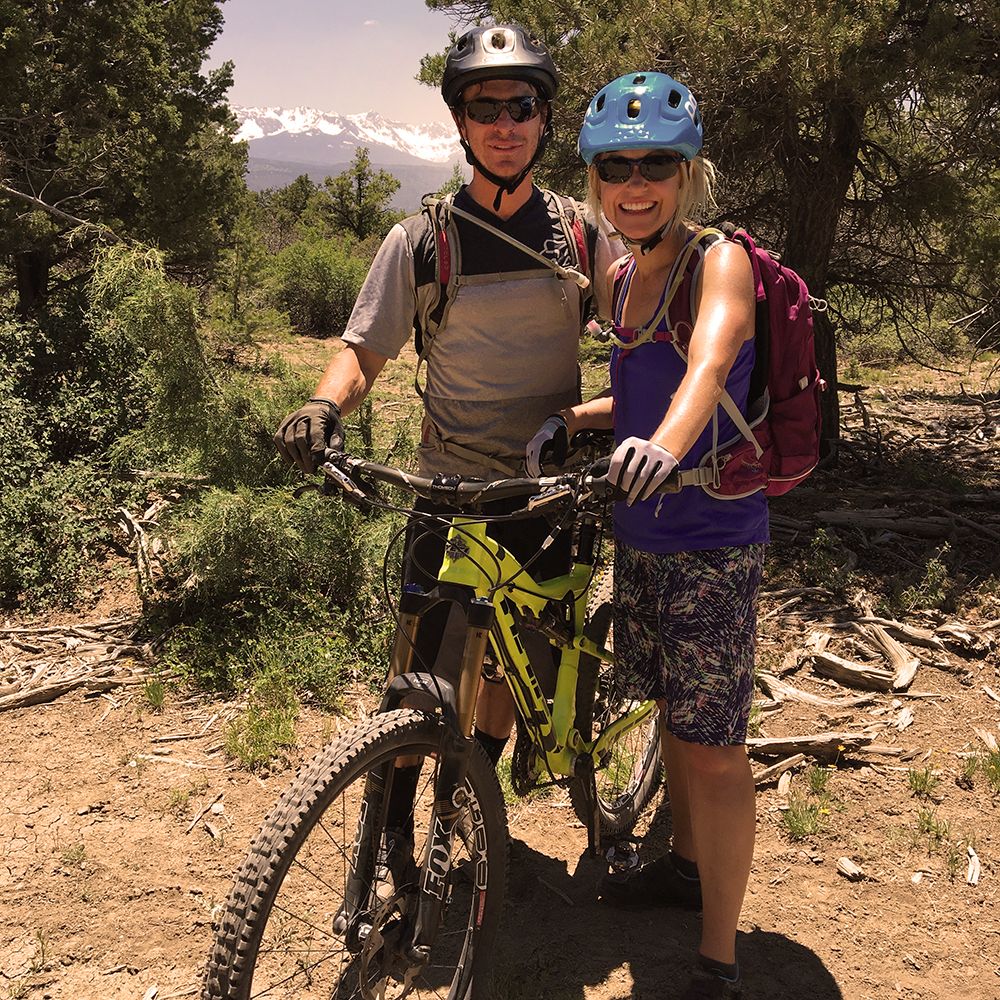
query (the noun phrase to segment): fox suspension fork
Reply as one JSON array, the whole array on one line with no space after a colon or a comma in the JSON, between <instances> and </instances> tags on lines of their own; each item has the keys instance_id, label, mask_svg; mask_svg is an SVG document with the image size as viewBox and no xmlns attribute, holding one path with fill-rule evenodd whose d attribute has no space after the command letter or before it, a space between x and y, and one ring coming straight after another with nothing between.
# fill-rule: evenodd
<instances>
[{"instance_id":1,"label":"fox suspension fork","mask_svg":"<svg viewBox=\"0 0 1000 1000\"><path fill-rule=\"evenodd\" d=\"M466 779L474 743L472 731L482 666L495 614L491 600L472 599L467 609L467 625L457 700L457 725L445 726L440 755L426 864L423 871L416 920L408 959L423 965L428 961L445 902L455 832L463 809L467 808ZM484 892L486 887L477 885L477 891Z\"/></svg>"}]
</instances>

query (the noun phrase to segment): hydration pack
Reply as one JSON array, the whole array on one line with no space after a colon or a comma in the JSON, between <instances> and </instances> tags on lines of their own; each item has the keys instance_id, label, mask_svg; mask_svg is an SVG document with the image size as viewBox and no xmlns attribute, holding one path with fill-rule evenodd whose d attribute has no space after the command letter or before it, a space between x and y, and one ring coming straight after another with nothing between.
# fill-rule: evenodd
<instances>
[{"instance_id":1,"label":"hydration pack","mask_svg":"<svg viewBox=\"0 0 1000 1000\"><path fill-rule=\"evenodd\" d=\"M415 326L415 346L418 356L416 390L422 395L418 371L430 354L435 336L446 324L450 305L456 294L458 277L461 273L461 250L455 216L459 216L509 242L527 255L579 285L581 289L581 329L594 312L594 294L591 271L598 235L596 227L584 223L582 207L573 199L542 188L550 215L559 225L569 250L570 266L566 267L527 247L474 216L454 206L454 195L438 198L427 195L423 200L423 212L402 221L413 249L415 282L418 292L418 307Z\"/></svg>"},{"instance_id":2,"label":"hydration pack","mask_svg":"<svg viewBox=\"0 0 1000 1000\"><path fill-rule=\"evenodd\" d=\"M813 299L801 277L760 246L743 229L728 233L707 227L689 241L671 269L664 301L653 320L631 342L613 338L620 348L627 351L647 341L669 341L685 361L695 321L695 297L698 276L708 248L726 238L743 246L751 262L755 290L755 360L751 376L746 417L725 391L719 404L740 432L740 436L720 444L717 440L718 411L713 417L715 429L714 443L699 467L679 473L681 486L699 485L714 499L739 499L763 490L768 497L784 494L808 476L818 464L821 426L820 394L826 387L816 365L812 310L824 311L827 303ZM635 262L630 258L619 266L614 281L615 316ZM690 295L677 300L671 317L670 308L695 253L700 256L690 276ZM657 329L665 317L667 330Z\"/></svg>"}]
</instances>

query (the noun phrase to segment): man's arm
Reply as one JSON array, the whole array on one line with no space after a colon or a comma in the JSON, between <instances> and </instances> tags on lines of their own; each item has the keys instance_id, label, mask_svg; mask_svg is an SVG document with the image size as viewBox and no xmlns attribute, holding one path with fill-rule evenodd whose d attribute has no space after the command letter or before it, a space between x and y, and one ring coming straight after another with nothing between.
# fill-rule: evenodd
<instances>
[{"instance_id":1,"label":"man's arm","mask_svg":"<svg viewBox=\"0 0 1000 1000\"><path fill-rule=\"evenodd\" d=\"M349 343L330 362L315 389L314 397L329 399L338 404L343 416L355 411L367 396L388 358L358 344Z\"/></svg>"}]
</instances>

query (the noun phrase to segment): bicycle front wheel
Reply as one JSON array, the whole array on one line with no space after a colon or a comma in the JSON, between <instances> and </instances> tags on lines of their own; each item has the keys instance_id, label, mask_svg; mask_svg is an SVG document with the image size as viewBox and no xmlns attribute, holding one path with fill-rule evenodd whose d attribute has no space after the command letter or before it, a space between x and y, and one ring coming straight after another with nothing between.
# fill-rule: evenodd
<instances>
[{"instance_id":1,"label":"bicycle front wheel","mask_svg":"<svg viewBox=\"0 0 1000 1000\"><path fill-rule=\"evenodd\" d=\"M589 791L581 777L570 783L570 798L577 816L586 827L590 822L591 795L595 795L602 836L621 837L631 833L640 815L655 794L662 776L658 715L655 711L650 718L622 735L610 745L596 767L593 790ZM584 739L588 741L641 703L626 696L613 665L588 656L581 656L577 698L577 727ZM613 645L611 630L612 621L611 582L609 573L596 589L594 607L584 631L587 637L600 644Z\"/></svg>"},{"instance_id":2,"label":"bicycle front wheel","mask_svg":"<svg viewBox=\"0 0 1000 1000\"><path fill-rule=\"evenodd\" d=\"M226 904L206 970L203 1000L250 1000L259 996L280 1000L390 1000L436 998L479 1000L489 996L489 957L502 909L506 875L507 823L496 774L478 744L473 747L465 787L466 797L456 830L441 919L429 961L416 966L407 956L407 935L413 924L433 802L442 724L435 717L408 709L381 714L343 734L302 769L257 833ZM372 807L372 787L414 760L421 760L406 837L378 828L386 810Z\"/></svg>"}]
</instances>

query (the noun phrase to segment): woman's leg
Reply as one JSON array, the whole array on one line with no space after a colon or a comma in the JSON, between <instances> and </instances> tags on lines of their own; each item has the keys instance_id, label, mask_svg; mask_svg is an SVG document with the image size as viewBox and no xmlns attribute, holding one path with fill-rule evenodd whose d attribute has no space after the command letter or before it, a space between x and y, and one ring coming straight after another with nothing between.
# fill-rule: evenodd
<instances>
[{"instance_id":1,"label":"woman's leg","mask_svg":"<svg viewBox=\"0 0 1000 1000\"><path fill-rule=\"evenodd\" d=\"M701 955L730 965L735 962L735 936L752 862L755 834L755 790L748 758L743 746L704 746L669 737L673 759L686 777L694 853L701 881L703 912Z\"/></svg>"},{"instance_id":2,"label":"woman's leg","mask_svg":"<svg viewBox=\"0 0 1000 1000\"><path fill-rule=\"evenodd\" d=\"M697 863L695 844L692 835L688 770L682 747L676 746L679 742L666 728L661 718L660 728L662 752L667 781L667 787L670 805L672 834L671 839L671 848L674 853L689 861Z\"/></svg>"}]
</instances>

